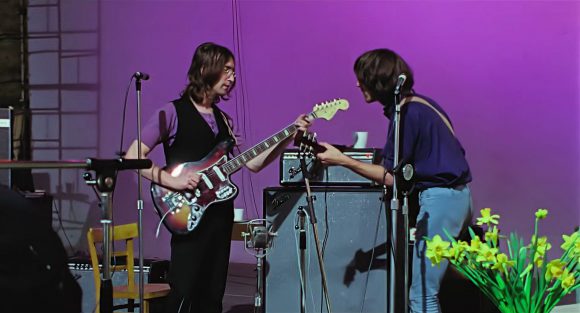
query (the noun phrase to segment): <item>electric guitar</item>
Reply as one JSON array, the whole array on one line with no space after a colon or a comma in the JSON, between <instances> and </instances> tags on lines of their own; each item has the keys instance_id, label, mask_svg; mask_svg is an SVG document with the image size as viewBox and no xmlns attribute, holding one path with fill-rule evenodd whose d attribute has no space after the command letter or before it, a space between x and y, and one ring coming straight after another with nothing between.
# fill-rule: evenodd
<instances>
[{"instance_id":1,"label":"electric guitar","mask_svg":"<svg viewBox=\"0 0 580 313\"><path fill-rule=\"evenodd\" d=\"M226 201L235 197L238 193L238 187L230 181L230 175L237 171L248 162L264 151L296 133L297 127L292 124L228 161L227 152L233 143L227 141L221 142L205 157L200 161L183 163L166 170L174 177L187 172L194 172L200 175L200 181L194 191L177 191L168 189L153 182L150 189L155 208L165 226L174 234L186 234L192 232L200 222L206 210L214 203ZM328 120L332 119L338 110L347 110L350 104L344 99L337 99L315 105L312 112L307 115L308 120L320 118Z\"/></svg>"}]
</instances>

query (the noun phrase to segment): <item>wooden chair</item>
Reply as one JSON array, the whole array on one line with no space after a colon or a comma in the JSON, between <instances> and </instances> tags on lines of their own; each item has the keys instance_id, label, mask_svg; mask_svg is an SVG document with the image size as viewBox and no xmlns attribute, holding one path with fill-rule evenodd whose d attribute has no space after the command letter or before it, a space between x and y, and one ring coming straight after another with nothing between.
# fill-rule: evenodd
<instances>
[{"instance_id":1,"label":"wooden chair","mask_svg":"<svg viewBox=\"0 0 580 313\"><path fill-rule=\"evenodd\" d=\"M111 249L111 257L116 264L111 264L110 269L112 273L127 270L127 281L125 285L113 285L113 299L128 299L128 304L121 307L128 307L130 312L132 312L135 301L139 299L139 285L135 282L134 263L134 241L138 236L138 228L136 223L114 226L112 232L111 239L116 242L111 246L116 250ZM96 313L99 313L101 273L102 268L98 265L100 256L97 253L97 246L102 247L103 241L103 228L90 228L87 234L87 238L93 271L96 295ZM164 297L169 293L170 288L168 284L144 284L143 301L140 312L149 313L149 300ZM118 305L113 308L119 308Z\"/></svg>"}]
</instances>

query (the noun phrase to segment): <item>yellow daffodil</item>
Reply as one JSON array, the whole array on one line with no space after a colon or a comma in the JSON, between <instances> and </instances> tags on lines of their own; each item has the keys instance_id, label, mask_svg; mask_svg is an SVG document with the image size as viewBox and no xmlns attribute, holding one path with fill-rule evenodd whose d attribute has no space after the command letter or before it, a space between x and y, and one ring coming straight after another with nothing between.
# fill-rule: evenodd
<instances>
[{"instance_id":1,"label":"yellow daffodil","mask_svg":"<svg viewBox=\"0 0 580 313\"><path fill-rule=\"evenodd\" d=\"M546 265L546 268L545 279L549 281L550 280L554 278L558 278L563 274L566 263L562 262L560 259L556 259L551 261Z\"/></svg>"},{"instance_id":2,"label":"yellow daffodil","mask_svg":"<svg viewBox=\"0 0 580 313\"><path fill-rule=\"evenodd\" d=\"M480 245L480 247L477 252L478 254L476 260L476 262L484 262L483 266L488 268L490 264L496 262L496 255L498 251L498 249L496 248L492 248L488 245L484 243Z\"/></svg>"},{"instance_id":3,"label":"yellow daffodil","mask_svg":"<svg viewBox=\"0 0 580 313\"><path fill-rule=\"evenodd\" d=\"M479 237L475 236L477 237L472 238L471 243L470 241L470 246L467 248L469 252L477 252L482 244L479 238Z\"/></svg>"},{"instance_id":4,"label":"yellow daffodil","mask_svg":"<svg viewBox=\"0 0 580 313\"><path fill-rule=\"evenodd\" d=\"M506 275L507 273L508 268L512 267L515 265L515 261L511 260L510 261L508 257L505 253L501 253L496 256L496 262L492 267L492 269L498 270Z\"/></svg>"},{"instance_id":5,"label":"yellow daffodil","mask_svg":"<svg viewBox=\"0 0 580 313\"><path fill-rule=\"evenodd\" d=\"M442 259L446 254L446 249L449 247L450 243L442 240L439 235L435 235L432 239L427 241L426 256L432 263L432 265L439 265Z\"/></svg>"},{"instance_id":6,"label":"yellow daffodil","mask_svg":"<svg viewBox=\"0 0 580 313\"><path fill-rule=\"evenodd\" d=\"M492 231L487 231L485 234L485 240L493 243L493 246L497 246L498 238L499 234L498 233L498 228L495 226L493 226Z\"/></svg>"},{"instance_id":7,"label":"yellow daffodil","mask_svg":"<svg viewBox=\"0 0 580 313\"><path fill-rule=\"evenodd\" d=\"M485 208L480 210L481 217L477 219L477 225L481 225L485 224L489 226L492 224L498 225L498 220L500 216L495 214L493 216L491 213L491 208Z\"/></svg>"},{"instance_id":8,"label":"yellow daffodil","mask_svg":"<svg viewBox=\"0 0 580 313\"><path fill-rule=\"evenodd\" d=\"M465 257L465 252L469 246L467 242L459 240L459 241L452 242L452 246L449 250L449 257L458 262L462 262Z\"/></svg>"},{"instance_id":9,"label":"yellow daffodil","mask_svg":"<svg viewBox=\"0 0 580 313\"><path fill-rule=\"evenodd\" d=\"M547 237L544 236L539 238L536 243L536 236L532 236L532 241L531 239L532 244L536 244L536 252L534 256L534 262L538 267L542 266L544 257L547 251L551 249L551 244L547 241Z\"/></svg>"},{"instance_id":10,"label":"yellow daffodil","mask_svg":"<svg viewBox=\"0 0 580 313\"><path fill-rule=\"evenodd\" d=\"M473 230L469 232L473 235L470 241L454 240L448 233L449 242L445 241L438 235L427 241L426 256L431 262L432 266L439 265L446 258L460 273L468 278L481 289L486 290L489 297L498 303L498 309L502 312L514 312L514 306L520 312L529 312L546 313L546 309L552 308L563 296L572 292L578 288L580 283L578 263L580 263L580 231L562 236L563 240L561 247L564 251L560 258L548 260L548 252L552 247L546 236L541 236L538 232L539 220L547 218L548 209L538 209L535 213L534 231L529 243L525 243L523 238L514 233L508 237L500 235L500 231L497 225L500 216L493 214L490 208L481 209L481 217L477 219L477 225L484 225L484 236L475 236ZM506 240L509 253L499 253L500 241Z\"/></svg>"},{"instance_id":11,"label":"yellow daffodil","mask_svg":"<svg viewBox=\"0 0 580 313\"><path fill-rule=\"evenodd\" d=\"M572 252L574 255L579 254L580 254L580 233L577 231L570 235L571 236L563 235L562 238L564 239L564 243L561 246L562 249L566 251L572 247L574 247Z\"/></svg>"},{"instance_id":12,"label":"yellow daffodil","mask_svg":"<svg viewBox=\"0 0 580 313\"><path fill-rule=\"evenodd\" d=\"M545 252L551 249L551 244L547 241L547 237L543 236L537 239L535 235L532 235L531 244L536 244L536 253L538 253L542 255L542 257L545 253Z\"/></svg>"},{"instance_id":13,"label":"yellow daffodil","mask_svg":"<svg viewBox=\"0 0 580 313\"><path fill-rule=\"evenodd\" d=\"M565 269L560 278L561 282L561 285L563 289L567 289L573 286L575 282L574 273L570 273L568 269Z\"/></svg>"},{"instance_id":14,"label":"yellow daffodil","mask_svg":"<svg viewBox=\"0 0 580 313\"><path fill-rule=\"evenodd\" d=\"M538 209L535 214L535 215L537 219L545 219L548 214L548 210L546 209Z\"/></svg>"}]
</instances>

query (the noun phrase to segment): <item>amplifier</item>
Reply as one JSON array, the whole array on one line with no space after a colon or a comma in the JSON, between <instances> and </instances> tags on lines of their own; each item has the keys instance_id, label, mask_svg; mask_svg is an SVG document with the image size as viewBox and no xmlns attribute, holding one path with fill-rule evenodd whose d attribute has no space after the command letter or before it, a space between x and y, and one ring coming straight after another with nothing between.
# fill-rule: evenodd
<instances>
[{"instance_id":1,"label":"amplifier","mask_svg":"<svg viewBox=\"0 0 580 313\"><path fill-rule=\"evenodd\" d=\"M95 284L93 274L92 266L89 259L81 258L70 258L68 264L69 270L80 285L83 292L82 313L90 313L95 311L96 303L96 299ZM145 259L143 268L144 274L144 283L167 283L166 276L169 265L169 261L152 259ZM126 284L127 280L127 271L123 270L115 272L111 275L112 284L117 285ZM151 302L150 312L162 312L163 310L159 310L160 303ZM135 284L138 285L139 267L135 265L134 269L135 277ZM126 303L126 299L114 299L114 305L120 305ZM135 264L139 263L137 258Z\"/></svg>"},{"instance_id":2,"label":"amplifier","mask_svg":"<svg viewBox=\"0 0 580 313\"><path fill-rule=\"evenodd\" d=\"M317 160L311 157L306 157L306 168L310 175L310 183L313 185L324 186L328 185L337 186L376 186L375 182L360 175L342 166L324 166ZM296 149L288 149L283 152L280 158L280 184L285 186L300 185L304 185L304 177L301 168L300 161L301 153ZM375 148L357 149L350 148L344 151L344 154L359 161L371 164L379 164L381 160L380 149Z\"/></svg>"}]
</instances>

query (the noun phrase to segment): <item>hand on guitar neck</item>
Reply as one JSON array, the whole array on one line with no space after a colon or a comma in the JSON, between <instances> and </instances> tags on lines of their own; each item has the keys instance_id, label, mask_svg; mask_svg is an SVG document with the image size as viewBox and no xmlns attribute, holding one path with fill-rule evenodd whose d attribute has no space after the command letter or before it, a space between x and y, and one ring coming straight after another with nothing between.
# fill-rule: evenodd
<instances>
[{"instance_id":1,"label":"hand on guitar neck","mask_svg":"<svg viewBox=\"0 0 580 313\"><path fill-rule=\"evenodd\" d=\"M343 152L353 147L350 146L336 144L322 143L317 142L317 134L312 132L305 131L299 130L296 135L294 139L294 145L299 148L300 152L309 153L314 155L325 152L329 146L333 147L337 149L341 152Z\"/></svg>"}]
</instances>

